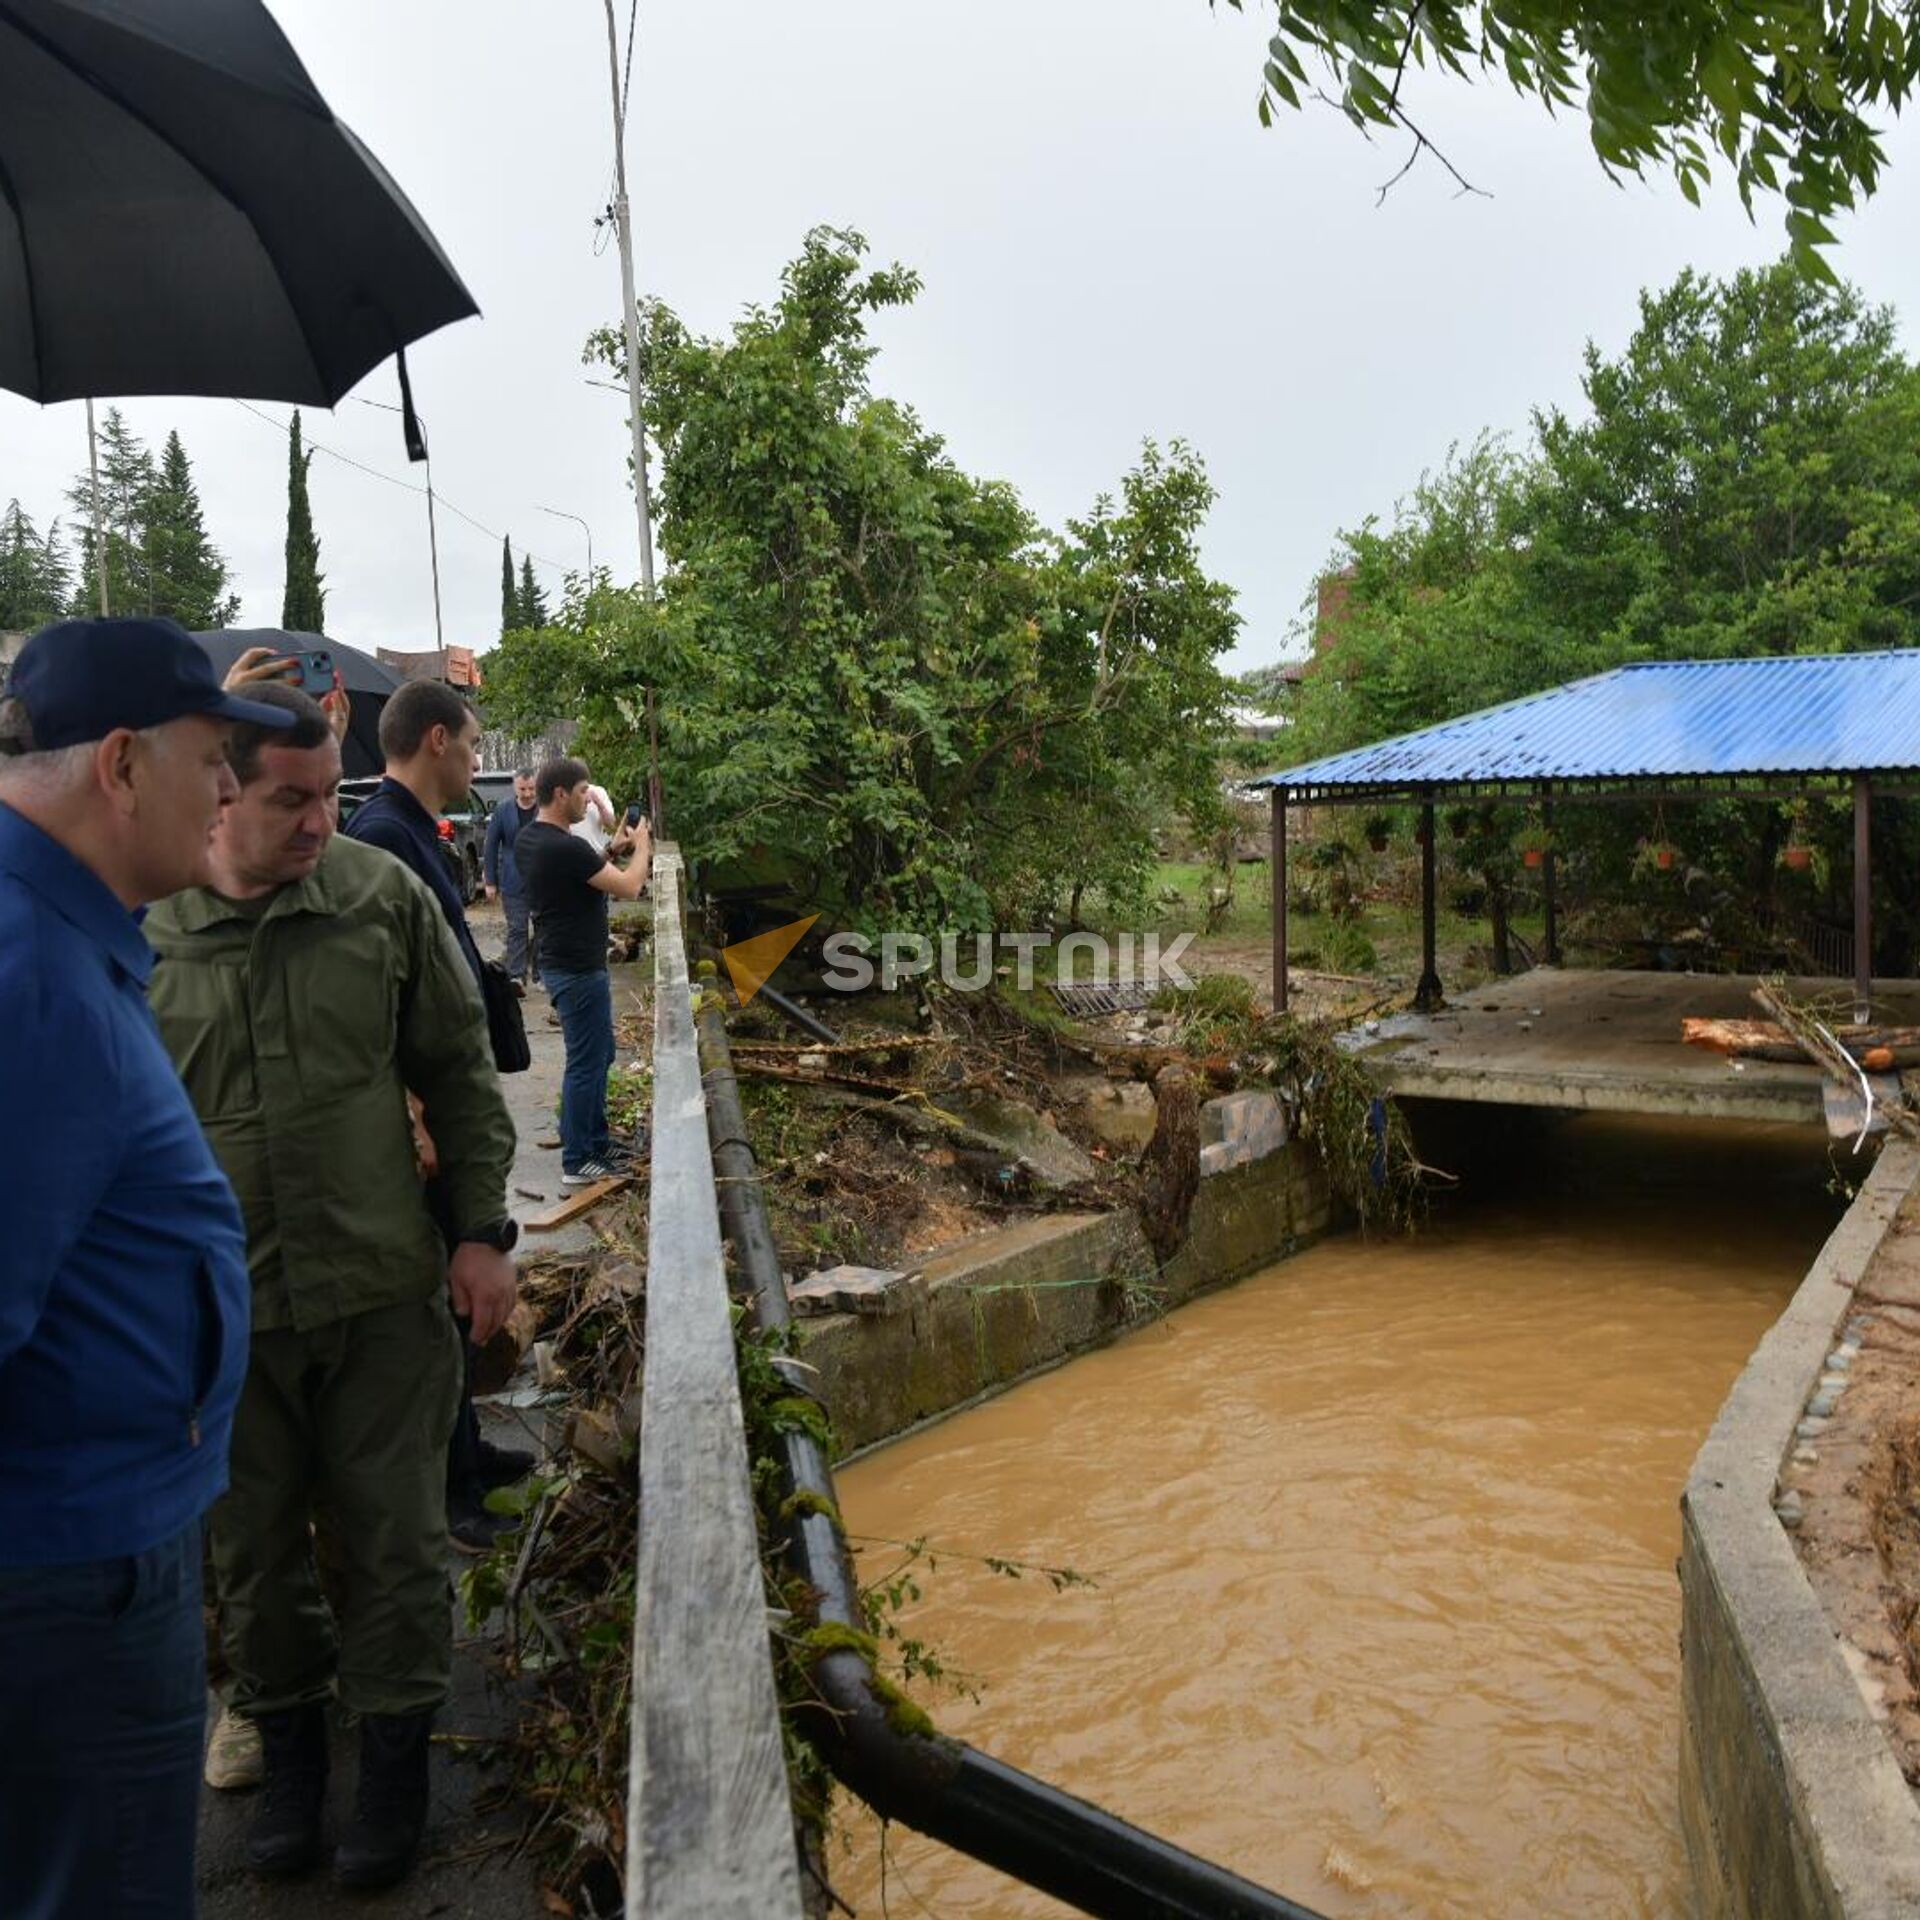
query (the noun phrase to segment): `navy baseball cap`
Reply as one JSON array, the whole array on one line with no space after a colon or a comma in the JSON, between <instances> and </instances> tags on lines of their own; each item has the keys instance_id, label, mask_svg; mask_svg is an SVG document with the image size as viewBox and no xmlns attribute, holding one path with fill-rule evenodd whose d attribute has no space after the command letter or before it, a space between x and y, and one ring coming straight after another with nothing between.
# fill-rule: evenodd
<instances>
[{"instance_id":1,"label":"navy baseball cap","mask_svg":"<svg viewBox=\"0 0 1920 1920\"><path fill-rule=\"evenodd\" d=\"M73 619L40 629L27 642L13 666L7 692L24 705L38 750L52 751L100 740L117 728L144 729L194 715L283 729L292 726L295 716L279 707L234 697L223 691L208 655L181 625L165 617Z\"/></svg>"}]
</instances>

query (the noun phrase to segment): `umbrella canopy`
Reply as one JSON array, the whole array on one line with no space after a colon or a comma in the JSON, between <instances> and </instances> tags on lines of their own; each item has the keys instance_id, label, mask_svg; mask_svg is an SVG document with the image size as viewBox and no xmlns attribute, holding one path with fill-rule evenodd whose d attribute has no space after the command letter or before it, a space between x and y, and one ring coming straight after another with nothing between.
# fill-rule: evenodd
<instances>
[{"instance_id":1,"label":"umbrella canopy","mask_svg":"<svg viewBox=\"0 0 1920 1920\"><path fill-rule=\"evenodd\" d=\"M341 751L346 777L377 776L385 769L376 731L387 698L403 684L398 675L363 651L326 636L273 629L224 629L194 633L194 638L210 657L217 672L223 675L247 648L261 646L289 655L321 647L330 651L351 700L349 733Z\"/></svg>"},{"instance_id":2,"label":"umbrella canopy","mask_svg":"<svg viewBox=\"0 0 1920 1920\"><path fill-rule=\"evenodd\" d=\"M418 214L354 135L336 119L260 0L0 0L0 385L38 401L144 394L199 394L330 405L408 342L478 309Z\"/></svg>"}]
</instances>

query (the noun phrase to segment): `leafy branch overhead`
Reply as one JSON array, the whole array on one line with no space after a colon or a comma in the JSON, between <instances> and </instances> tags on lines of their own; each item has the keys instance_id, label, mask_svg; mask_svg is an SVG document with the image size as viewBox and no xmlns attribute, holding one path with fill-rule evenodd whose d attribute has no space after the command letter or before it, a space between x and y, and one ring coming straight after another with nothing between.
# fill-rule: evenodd
<instances>
[{"instance_id":1,"label":"leafy branch overhead","mask_svg":"<svg viewBox=\"0 0 1920 1920\"><path fill-rule=\"evenodd\" d=\"M1595 152L1609 173L1643 175L1651 168L1670 169L1688 200L1697 204L1719 156L1751 214L1756 192L1784 194L1791 247L1808 264L1834 239L1827 219L1873 194L1886 157L1872 116L1898 114L1920 73L1920 22L1910 5L1889 0L1756 0L1730 7L1721 0L1670 0L1652 7L1605 0L1425 0L1373 5L1366 0L1277 0L1258 104L1262 124L1309 96L1332 97L1357 127L1398 129L1416 141L1410 161L1431 145L1407 114L1407 82L1420 69L1467 77L1490 70L1552 109L1584 107ZM1312 70L1332 85L1327 96ZM1239 12L1249 0L1227 0Z\"/></svg>"}]
</instances>

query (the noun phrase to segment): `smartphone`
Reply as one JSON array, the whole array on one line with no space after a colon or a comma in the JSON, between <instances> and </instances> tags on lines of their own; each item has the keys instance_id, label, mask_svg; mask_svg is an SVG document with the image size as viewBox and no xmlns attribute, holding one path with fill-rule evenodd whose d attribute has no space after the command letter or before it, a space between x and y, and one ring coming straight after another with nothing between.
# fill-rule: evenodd
<instances>
[{"instance_id":1,"label":"smartphone","mask_svg":"<svg viewBox=\"0 0 1920 1920\"><path fill-rule=\"evenodd\" d=\"M333 657L327 649L314 649L287 656L285 677L288 683L315 697L332 692L335 686L335 667Z\"/></svg>"},{"instance_id":2,"label":"smartphone","mask_svg":"<svg viewBox=\"0 0 1920 1920\"><path fill-rule=\"evenodd\" d=\"M625 813L625 825L630 829L637 827L644 817L642 808L637 802L628 806Z\"/></svg>"}]
</instances>

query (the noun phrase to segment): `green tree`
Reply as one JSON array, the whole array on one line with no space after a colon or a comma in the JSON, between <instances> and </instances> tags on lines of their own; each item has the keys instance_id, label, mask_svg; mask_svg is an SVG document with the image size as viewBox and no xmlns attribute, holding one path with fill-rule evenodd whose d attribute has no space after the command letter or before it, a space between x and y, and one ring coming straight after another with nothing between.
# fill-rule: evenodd
<instances>
[{"instance_id":1,"label":"green tree","mask_svg":"<svg viewBox=\"0 0 1920 1920\"><path fill-rule=\"evenodd\" d=\"M288 504L283 599L280 624L287 631L321 633L325 631L325 580L319 568L319 546L312 518L309 490L309 474L313 453L303 447L300 415L296 409L289 428Z\"/></svg>"},{"instance_id":2,"label":"green tree","mask_svg":"<svg viewBox=\"0 0 1920 1920\"><path fill-rule=\"evenodd\" d=\"M551 611L543 590L536 580L530 555L522 554L518 591L515 598L517 626L524 629L540 630L551 623Z\"/></svg>"},{"instance_id":3,"label":"green tree","mask_svg":"<svg viewBox=\"0 0 1920 1920\"><path fill-rule=\"evenodd\" d=\"M177 432L170 432L147 500L142 534L147 571L147 611L174 619L194 631L228 626L237 615L240 602L230 590L231 576L225 561L206 533L203 512L184 447Z\"/></svg>"},{"instance_id":4,"label":"green tree","mask_svg":"<svg viewBox=\"0 0 1920 1920\"><path fill-rule=\"evenodd\" d=\"M92 471L82 472L69 487L67 496L77 525L79 550L72 588L72 611L79 614L97 612L96 538L104 545L110 610L116 614L151 611L152 583L146 540L150 505L157 477L152 455L117 408L108 408L98 434L99 524L96 529Z\"/></svg>"},{"instance_id":5,"label":"green tree","mask_svg":"<svg viewBox=\"0 0 1920 1920\"><path fill-rule=\"evenodd\" d=\"M1148 448L1117 496L1057 537L1038 526L1009 486L965 474L910 409L871 390L871 319L914 298L918 277L899 267L867 270L859 236L821 228L785 271L777 300L750 310L724 339L696 337L664 306L648 312L642 372L663 464L657 528L669 564L658 603L606 588L573 591L552 632L512 636L489 664L490 707L517 723L578 715L587 756L621 786L636 784L645 764L644 689L658 688L664 772L678 833L713 871L784 872L817 904L858 922L928 928L1012 923L1090 883L1123 897L1151 868L1150 828L1175 810L1213 804L1212 744L1228 694L1216 661L1237 630L1229 593L1200 568L1194 541L1213 494L1189 450ZM621 337L609 329L590 350L622 370Z\"/></svg>"},{"instance_id":6,"label":"green tree","mask_svg":"<svg viewBox=\"0 0 1920 1920\"><path fill-rule=\"evenodd\" d=\"M503 535L502 550L501 592L502 598L501 633L503 637L523 624L520 617L521 606L509 538Z\"/></svg>"},{"instance_id":7,"label":"green tree","mask_svg":"<svg viewBox=\"0 0 1920 1920\"><path fill-rule=\"evenodd\" d=\"M1544 410L1524 451L1483 439L1423 479L1389 524L1370 521L1345 536L1334 562L1352 568L1339 618L1320 635L1299 703L1301 758L1390 736L1635 659L1824 652L1920 645L1920 373L1898 352L1891 315L1787 263L1713 282L1691 272L1641 301L1639 326L1617 356L1587 350L1582 417ZM1783 816L1775 806L1690 815L1708 867L1734 900L1757 901L1772 891ZM1617 807L1563 810L1557 830L1590 891L1625 896L1634 840L1658 830L1652 811ZM1920 851L1893 800L1875 812L1876 857L1883 871L1911 871ZM1469 837L1477 867L1495 892L1514 817L1478 821ZM1920 932L1898 897L1883 916L1882 965L1900 969ZM1838 855L1844 827L1815 813Z\"/></svg>"},{"instance_id":8,"label":"green tree","mask_svg":"<svg viewBox=\"0 0 1920 1920\"><path fill-rule=\"evenodd\" d=\"M1255 0L1274 20L1257 104L1262 123L1270 124L1277 105L1299 106L1308 93L1331 92L1355 126L1397 128L1414 142L1409 162L1430 145L1408 114L1404 85L1411 69L1429 67L1458 76L1489 69L1553 109L1584 103L1593 150L1609 174L1670 167L1683 194L1697 204L1717 160L1729 167L1749 212L1757 192L1784 194L1788 237L1800 262L1831 278L1817 251L1834 241L1826 217L1872 194L1886 157L1873 120L1901 109L1920 74L1920 28L1905 0L1760 0L1735 8L1714 0L1668 0L1656 9L1582 0ZM1309 78L1309 62L1325 75L1327 87Z\"/></svg>"},{"instance_id":9,"label":"green tree","mask_svg":"<svg viewBox=\"0 0 1920 1920\"><path fill-rule=\"evenodd\" d=\"M43 538L15 498L0 515L0 631L28 631L60 617L68 607L69 585L67 562L59 544L56 522Z\"/></svg>"}]
</instances>

